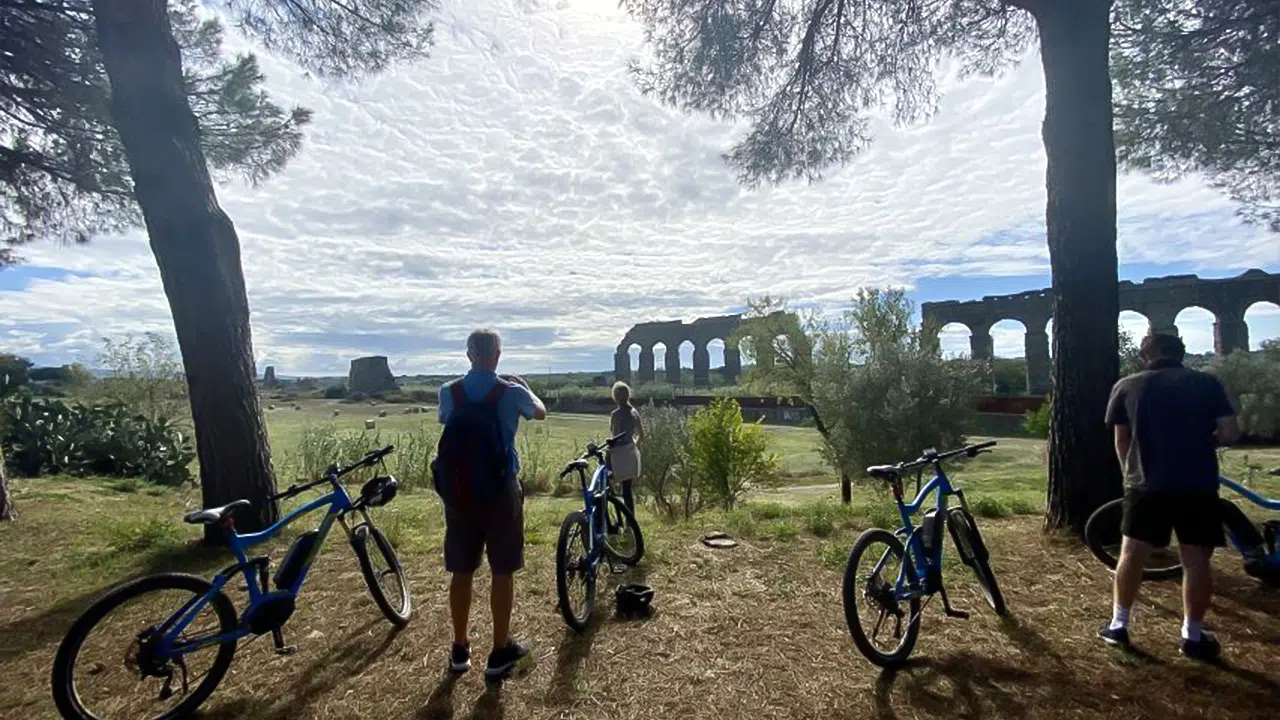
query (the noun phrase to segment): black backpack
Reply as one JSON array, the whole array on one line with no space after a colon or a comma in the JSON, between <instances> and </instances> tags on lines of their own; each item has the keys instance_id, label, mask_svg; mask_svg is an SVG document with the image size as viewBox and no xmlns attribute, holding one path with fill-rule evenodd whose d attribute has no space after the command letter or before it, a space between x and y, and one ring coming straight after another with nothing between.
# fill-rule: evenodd
<instances>
[{"instance_id":1,"label":"black backpack","mask_svg":"<svg viewBox=\"0 0 1280 720\"><path fill-rule=\"evenodd\" d=\"M472 401L466 395L461 378L450 386L453 400L453 407L445 423L432 464L433 481L437 492L448 507L463 510L488 503L499 496L509 474L509 453L504 441L501 421L498 411L499 402L507 386L500 378L489 393L480 401Z\"/></svg>"}]
</instances>

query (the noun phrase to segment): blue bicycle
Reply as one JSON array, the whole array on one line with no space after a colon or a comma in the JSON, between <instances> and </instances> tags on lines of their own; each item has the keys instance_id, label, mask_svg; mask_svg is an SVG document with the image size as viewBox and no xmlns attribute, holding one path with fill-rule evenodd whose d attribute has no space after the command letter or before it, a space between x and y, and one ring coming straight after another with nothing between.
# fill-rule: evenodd
<instances>
[{"instance_id":1,"label":"blue bicycle","mask_svg":"<svg viewBox=\"0 0 1280 720\"><path fill-rule=\"evenodd\" d=\"M644 542L641 530L632 512L616 494L612 482L613 476L605 450L615 447L627 434L623 433L606 440L604 449L594 443L589 443L584 454L568 464L560 474L561 479L571 474L578 475L584 506L584 510L570 512L562 521L556 551L556 575L558 606L563 619L574 631L583 632L589 625L594 608L597 570L601 559L606 556L627 566L635 566L643 556ZM589 484L586 477L590 459L595 459L598 464Z\"/></svg>"},{"instance_id":2,"label":"blue bicycle","mask_svg":"<svg viewBox=\"0 0 1280 720\"><path fill-rule=\"evenodd\" d=\"M1007 615L1005 602L989 563L988 553L962 491L952 485L942 468L942 461L961 456L972 458L998 443L991 441L943 453L928 450L915 462L869 467L867 473L890 484L902 525L893 531L877 528L864 531L855 542L849 556L843 582L843 604L847 623L856 647L874 664L883 667L897 667L907 660L918 638L922 599L939 593L947 616L967 619L968 613L951 606L943 580L943 525L948 528L962 562L973 571L986 599L997 615ZM909 504L904 499L902 475L917 470L917 495ZM911 516L920 511L929 495L936 492L936 506L926 511L920 527L912 527ZM931 465L936 475L920 490L921 473ZM881 630L890 630L891 646L877 646ZM865 573L859 569L865 557L874 563ZM949 497L957 497L960 505L948 507ZM869 612L869 619L861 617L864 610Z\"/></svg>"},{"instance_id":3,"label":"blue bicycle","mask_svg":"<svg viewBox=\"0 0 1280 720\"><path fill-rule=\"evenodd\" d=\"M1261 532L1236 504L1227 498L1219 498L1219 508L1228 542L1243 556L1245 572L1267 585L1280 587L1280 543L1276 540L1280 532L1280 520L1268 520L1263 523ZM1097 558L1113 572L1117 565L1121 542L1121 524L1123 516L1123 498L1117 498L1099 507L1088 519L1085 530L1086 544ZM1161 580L1181 577L1182 571L1180 557L1174 546L1154 549L1143 569L1143 580ZM1272 512L1280 512L1280 499L1268 498L1228 478L1220 477L1220 485L1233 491L1251 503Z\"/></svg>"},{"instance_id":4,"label":"blue bicycle","mask_svg":"<svg viewBox=\"0 0 1280 720\"><path fill-rule=\"evenodd\" d=\"M332 491L297 509L261 533L237 534L232 513L251 504L243 498L224 506L190 512L183 518L186 523L219 526L236 561L209 581L187 574L170 573L148 576L116 588L88 608L69 630L59 646L52 671L52 690L59 712L69 720L113 720L117 718L150 718L164 720L188 716L211 695L228 670L240 639L271 633L278 654L289 654L296 648L285 646L282 628L295 610L296 600L313 561L335 520L346 530L368 588L381 611L397 628L407 624L411 613L410 591L392 546L371 520L367 509L384 505L396 496L398 482L385 471L384 458L394 450L389 445L342 469L332 464L318 481L293 486L271 498L275 502L327 483ZM267 556L247 557L246 549L271 539L297 518L322 508L328 509L319 527L297 536L269 583L269 560ZM339 480L353 471L380 465L384 472L366 481L354 501ZM223 589L238 573L243 575L249 597L247 607L239 615ZM116 613L128 606L148 613L143 621ZM203 657L211 661L201 673L193 665ZM362 518L352 529L346 518L354 512Z\"/></svg>"}]
</instances>

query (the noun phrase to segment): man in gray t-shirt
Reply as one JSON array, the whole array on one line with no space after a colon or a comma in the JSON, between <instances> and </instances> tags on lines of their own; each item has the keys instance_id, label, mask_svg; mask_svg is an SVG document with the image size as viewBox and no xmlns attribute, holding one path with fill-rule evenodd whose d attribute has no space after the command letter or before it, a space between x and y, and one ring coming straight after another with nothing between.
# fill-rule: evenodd
<instances>
[{"instance_id":1,"label":"man in gray t-shirt","mask_svg":"<svg viewBox=\"0 0 1280 720\"><path fill-rule=\"evenodd\" d=\"M1179 337L1155 333L1142 340L1141 355L1148 369L1122 379L1114 386L1106 413L1106 422L1114 428L1115 450L1124 470L1125 484L1122 549L1115 576L1113 620L1099 628L1098 635L1110 644L1128 644L1129 612L1141 584L1143 566L1154 548L1167 546L1176 531L1184 573L1184 617L1181 650L1186 656L1209 659L1221 652L1217 640L1200 629L1212 595L1210 560L1214 548L1225 542L1218 506L1219 472L1216 447L1234 442L1240 434L1234 410L1221 383L1216 377L1183 367L1185 348Z\"/></svg>"}]
</instances>

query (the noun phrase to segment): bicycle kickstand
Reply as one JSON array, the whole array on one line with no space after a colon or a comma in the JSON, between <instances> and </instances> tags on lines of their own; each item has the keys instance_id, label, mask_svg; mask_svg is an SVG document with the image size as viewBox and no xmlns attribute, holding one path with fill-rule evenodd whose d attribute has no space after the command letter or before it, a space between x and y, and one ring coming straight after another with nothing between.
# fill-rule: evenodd
<instances>
[{"instance_id":1,"label":"bicycle kickstand","mask_svg":"<svg viewBox=\"0 0 1280 720\"><path fill-rule=\"evenodd\" d=\"M293 654L297 652L297 645L285 645L282 628L276 628L271 631L276 654L284 656Z\"/></svg>"},{"instance_id":2,"label":"bicycle kickstand","mask_svg":"<svg viewBox=\"0 0 1280 720\"><path fill-rule=\"evenodd\" d=\"M971 615L966 611L956 608L951 605L946 591L944 586L940 585L939 590L942 600L945 614L949 617L961 619L968 619Z\"/></svg>"}]
</instances>

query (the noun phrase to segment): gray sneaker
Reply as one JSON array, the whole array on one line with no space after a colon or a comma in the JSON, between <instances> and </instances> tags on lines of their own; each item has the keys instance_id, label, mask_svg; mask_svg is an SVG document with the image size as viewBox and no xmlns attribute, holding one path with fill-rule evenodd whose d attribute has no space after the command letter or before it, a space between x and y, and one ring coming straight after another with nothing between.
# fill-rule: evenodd
<instances>
[{"instance_id":1,"label":"gray sneaker","mask_svg":"<svg viewBox=\"0 0 1280 720\"><path fill-rule=\"evenodd\" d=\"M504 677L529 653L528 648L512 637L504 648L495 648L489 655L485 674L487 679L495 679Z\"/></svg>"}]
</instances>

